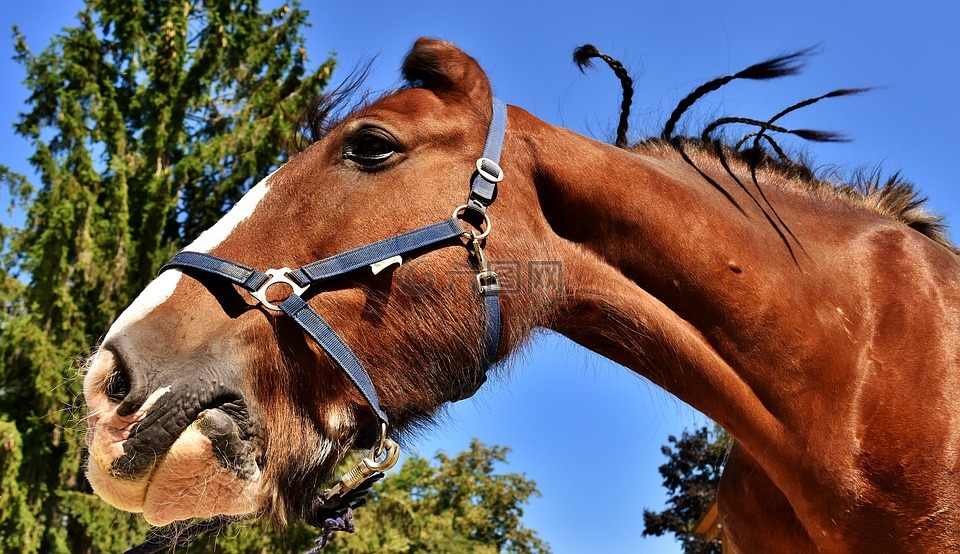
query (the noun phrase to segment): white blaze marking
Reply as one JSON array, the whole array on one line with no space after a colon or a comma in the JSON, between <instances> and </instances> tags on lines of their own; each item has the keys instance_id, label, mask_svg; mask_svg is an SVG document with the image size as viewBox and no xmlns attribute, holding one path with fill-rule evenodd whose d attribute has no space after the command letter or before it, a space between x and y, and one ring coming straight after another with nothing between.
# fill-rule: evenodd
<instances>
[{"instance_id":1,"label":"white blaze marking","mask_svg":"<svg viewBox=\"0 0 960 554\"><path fill-rule=\"evenodd\" d=\"M212 227L205 231L192 243L184 249L188 251L207 252L215 247L228 237L235 227L252 215L256 207L266 194L269 189L271 177L277 172L275 171L260 182L246 193L234 206L231 210Z\"/></svg>"},{"instance_id":2,"label":"white blaze marking","mask_svg":"<svg viewBox=\"0 0 960 554\"><path fill-rule=\"evenodd\" d=\"M226 215L183 250L199 252L207 252L219 244L243 221L250 217L269 189L271 178L277 171L266 177L244 195ZM107 338L123 331L123 329L141 319L171 296L183 273L176 270L167 270L145 288L128 308L124 310L107 333Z\"/></svg>"}]
</instances>

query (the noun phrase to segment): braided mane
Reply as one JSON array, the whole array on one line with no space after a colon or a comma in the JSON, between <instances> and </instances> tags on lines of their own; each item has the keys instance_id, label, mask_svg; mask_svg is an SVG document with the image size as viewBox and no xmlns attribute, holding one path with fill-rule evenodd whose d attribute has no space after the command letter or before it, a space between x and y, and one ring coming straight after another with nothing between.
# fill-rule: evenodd
<instances>
[{"instance_id":1,"label":"braided mane","mask_svg":"<svg viewBox=\"0 0 960 554\"><path fill-rule=\"evenodd\" d=\"M788 236L794 238L790 230L766 199L756 172L763 170L777 172L796 186L815 194L833 197L871 210L906 224L954 252L959 251L949 238L943 217L929 211L925 206L927 199L918 193L915 186L898 172L884 178L879 171L857 173L850 179L820 175L804 161L792 159L777 142L775 135L790 135L816 142L842 142L848 140L843 135L827 131L788 128L778 122L787 115L824 100L856 95L871 90L867 88L839 89L795 103L766 120L742 117L721 117L708 124L698 137L675 136L675 130L682 116L702 98L735 80L765 80L798 74L812 50L808 49L772 58L733 74L712 79L699 86L678 103L665 124L659 137L651 137L630 146L626 138L633 91L633 80L619 61L588 44L575 49L573 58L581 70L592 66L591 58L600 58L612 69L621 82L623 95L615 145L621 148L648 152L665 149L676 151L732 203L734 199L694 163L688 152L700 152L714 157L761 209L789 249L793 251ZM373 101L375 97L358 93L371 66L369 61L354 70L340 87L318 98L306 114L300 125L301 138L308 137L306 146L318 140L339 121L338 115L355 110ZM714 137L715 132L735 124L755 128L732 143ZM749 169L753 186L749 188L732 172L730 162L744 163Z\"/></svg>"},{"instance_id":2,"label":"braided mane","mask_svg":"<svg viewBox=\"0 0 960 554\"><path fill-rule=\"evenodd\" d=\"M760 170L774 171L795 185L812 193L836 198L871 210L906 224L956 253L960 252L949 239L943 217L930 212L924 207L927 199L918 193L914 185L897 172L884 179L878 170L869 173L859 172L847 180L831 176L818 175L806 162L791 159L773 136L790 135L816 142L842 142L848 140L842 134L825 131L788 128L777 122L789 114L827 99L856 95L867 92L869 88L839 89L795 103L766 120L741 117L721 117L708 124L698 137L675 136L675 129L682 116L703 97L735 80L766 80L798 74L812 51L807 49L769 59L733 74L712 79L699 86L679 102L665 124L659 137L652 137L631 146L626 143L627 119L633 91L632 83L621 63L588 44L576 49L573 58L582 71L592 57L602 58L621 79L624 93L616 146L646 153L667 149L676 152L736 206L732 196L695 164L688 152L698 152L715 158L725 170L763 212L793 255L793 248L788 236L798 243L789 228L766 198L757 175ZM716 131L733 124L755 128L731 144L713 137ZM749 188L731 169L731 161L747 165L753 186Z\"/></svg>"},{"instance_id":3,"label":"braided mane","mask_svg":"<svg viewBox=\"0 0 960 554\"><path fill-rule=\"evenodd\" d=\"M593 67L591 58L599 58L605 61L620 80L623 90L623 99L621 105L621 112L615 145L624 149L628 145L626 135L628 127L628 119L632 102L633 88L633 81L620 61L600 52L594 45L586 44L574 50L573 59L582 73L586 67Z\"/></svg>"}]
</instances>

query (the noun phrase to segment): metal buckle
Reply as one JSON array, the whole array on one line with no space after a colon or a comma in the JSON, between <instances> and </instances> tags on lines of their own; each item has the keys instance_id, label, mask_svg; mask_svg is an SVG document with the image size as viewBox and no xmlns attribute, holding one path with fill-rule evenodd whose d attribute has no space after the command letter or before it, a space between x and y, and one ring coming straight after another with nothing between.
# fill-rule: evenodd
<instances>
[{"instance_id":1,"label":"metal buckle","mask_svg":"<svg viewBox=\"0 0 960 554\"><path fill-rule=\"evenodd\" d=\"M287 276L292 270L286 267L278 269L269 269L263 272L271 278L255 291L249 293L256 299L266 308L273 311L282 311L280 307L268 301L266 297L267 290L273 285L282 283L289 285L292 289L292 293L301 296L307 289L310 285L301 287L294 282Z\"/></svg>"},{"instance_id":2,"label":"metal buckle","mask_svg":"<svg viewBox=\"0 0 960 554\"><path fill-rule=\"evenodd\" d=\"M482 157L477 160L476 165L478 173L486 180L491 183L497 183L503 180L503 172L498 163L486 157ZM484 168L485 163L491 165L495 168L497 174L495 175L491 173Z\"/></svg>"},{"instance_id":3,"label":"metal buckle","mask_svg":"<svg viewBox=\"0 0 960 554\"><path fill-rule=\"evenodd\" d=\"M488 290L495 294L499 293L499 285L497 273L491 270L483 270L476 275L477 284L480 293L486 296Z\"/></svg>"}]
</instances>

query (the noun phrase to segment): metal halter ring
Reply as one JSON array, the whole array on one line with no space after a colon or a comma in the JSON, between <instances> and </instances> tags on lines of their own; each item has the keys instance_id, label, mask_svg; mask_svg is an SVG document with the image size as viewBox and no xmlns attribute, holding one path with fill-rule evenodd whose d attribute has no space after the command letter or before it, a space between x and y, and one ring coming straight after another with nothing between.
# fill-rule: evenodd
<instances>
[{"instance_id":1,"label":"metal halter ring","mask_svg":"<svg viewBox=\"0 0 960 554\"><path fill-rule=\"evenodd\" d=\"M475 240L482 240L488 236L492 228L492 225L489 216L485 213L468 204L464 204L459 206L453 211L452 218L461 219L459 216L463 212L470 210L479 213L483 218L483 222L481 225L482 232L477 235L474 231L464 232L461 236Z\"/></svg>"},{"instance_id":2,"label":"metal halter ring","mask_svg":"<svg viewBox=\"0 0 960 554\"><path fill-rule=\"evenodd\" d=\"M249 293L266 308L275 311L282 311L280 307L268 301L266 297L267 290L273 285L281 283L288 285L292 288L292 294L300 296L306 291L308 287L301 287L291 280L287 275L292 271L290 268L285 267L278 269L267 269L264 273L270 277L260 288Z\"/></svg>"}]
</instances>

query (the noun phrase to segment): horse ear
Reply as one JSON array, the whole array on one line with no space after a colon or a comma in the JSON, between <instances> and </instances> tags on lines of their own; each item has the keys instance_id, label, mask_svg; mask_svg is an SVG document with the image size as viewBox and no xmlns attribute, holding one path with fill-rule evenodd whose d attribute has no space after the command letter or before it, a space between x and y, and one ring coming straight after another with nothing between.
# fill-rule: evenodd
<instances>
[{"instance_id":1,"label":"horse ear","mask_svg":"<svg viewBox=\"0 0 960 554\"><path fill-rule=\"evenodd\" d=\"M419 38L402 64L402 72L405 79L413 85L423 87L438 93L448 93L463 94L480 101L488 101L493 94L487 76L476 60L469 56L452 44L441 40L426 38Z\"/></svg>"}]
</instances>

